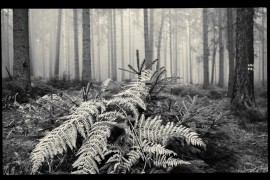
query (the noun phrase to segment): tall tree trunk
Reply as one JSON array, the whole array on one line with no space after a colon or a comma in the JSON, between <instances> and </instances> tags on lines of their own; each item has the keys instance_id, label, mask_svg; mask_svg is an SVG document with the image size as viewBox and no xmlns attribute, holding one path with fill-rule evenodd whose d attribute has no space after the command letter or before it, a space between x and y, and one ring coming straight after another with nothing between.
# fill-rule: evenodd
<instances>
[{"instance_id":1,"label":"tall tree trunk","mask_svg":"<svg viewBox=\"0 0 270 180\"><path fill-rule=\"evenodd\" d=\"M239 109L243 109L250 108L255 106L254 87L254 59L253 36L253 27L254 19L253 21L254 12L254 8L237 8L237 14L236 37L236 62L234 78L233 92L231 102L233 104Z\"/></svg>"},{"instance_id":2,"label":"tall tree trunk","mask_svg":"<svg viewBox=\"0 0 270 180\"><path fill-rule=\"evenodd\" d=\"M191 36L190 27L191 29L190 24L190 16L188 19L188 30L189 44L189 53L190 65L190 69L189 67L190 71L190 84L193 84L192 73L192 63L191 48ZM189 13L190 15L190 10Z\"/></svg>"},{"instance_id":3,"label":"tall tree trunk","mask_svg":"<svg viewBox=\"0 0 270 180\"><path fill-rule=\"evenodd\" d=\"M148 10L146 9L144 9L144 36L145 52L145 57L146 61L145 65L147 65L144 67L148 67L151 64L150 53L149 36L148 23Z\"/></svg>"},{"instance_id":4,"label":"tall tree trunk","mask_svg":"<svg viewBox=\"0 0 270 180\"><path fill-rule=\"evenodd\" d=\"M203 88L207 88L209 85L209 71L208 58L209 54L208 43L208 13L207 8L203 8L203 59L204 57L203 65L204 75Z\"/></svg>"},{"instance_id":5,"label":"tall tree trunk","mask_svg":"<svg viewBox=\"0 0 270 180\"><path fill-rule=\"evenodd\" d=\"M162 16L160 28L159 32L159 36L157 50L157 57L158 61L157 64L156 69L159 69L160 67L160 60L161 62L160 56L161 42L163 29L164 19L164 14L165 10L163 8L162 11Z\"/></svg>"},{"instance_id":6,"label":"tall tree trunk","mask_svg":"<svg viewBox=\"0 0 270 180\"><path fill-rule=\"evenodd\" d=\"M101 42L100 38L100 34L99 19L99 9L95 10L97 11L97 26L98 40L97 39L98 47L98 54L97 61L96 65L97 64L96 68L97 74L97 81L101 81L100 65L100 40Z\"/></svg>"},{"instance_id":7,"label":"tall tree trunk","mask_svg":"<svg viewBox=\"0 0 270 180\"><path fill-rule=\"evenodd\" d=\"M78 46L78 34L79 36L78 31L78 14L77 9L74 9L73 11L73 15L74 31L74 61L75 65L74 63L75 76L75 80L79 80L80 78L79 67L79 63Z\"/></svg>"},{"instance_id":8,"label":"tall tree trunk","mask_svg":"<svg viewBox=\"0 0 270 180\"><path fill-rule=\"evenodd\" d=\"M14 54L13 73L14 83L19 87L24 90L24 91L29 93L31 90L31 85L30 87L31 82L30 77L30 62L29 41L29 37L28 16L28 9L13 9L13 26Z\"/></svg>"},{"instance_id":9,"label":"tall tree trunk","mask_svg":"<svg viewBox=\"0 0 270 180\"><path fill-rule=\"evenodd\" d=\"M122 63L121 61L122 65L122 68L126 68L124 66L124 27L123 14L123 10L121 10L121 45L122 59ZM121 74L121 80L124 80L124 71L122 71Z\"/></svg>"},{"instance_id":10,"label":"tall tree trunk","mask_svg":"<svg viewBox=\"0 0 270 180\"><path fill-rule=\"evenodd\" d=\"M5 20L6 16L5 15L5 10L4 12L1 8L1 50L2 54L1 58L3 59L1 59L2 65L2 72L6 72L5 67L3 66L8 66L7 61L6 46L6 37L7 39L6 30L6 25Z\"/></svg>"},{"instance_id":11,"label":"tall tree trunk","mask_svg":"<svg viewBox=\"0 0 270 180\"><path fill-rule=\"evenodd\" d=\"M167 70L167 43L168 36L167 27L167 23L165 27L165 31L164 46L164 66ZM165 73L165 77L167 77L167 71Z\"/></svg>"},{"instance_id":12,"label":"tall tree trunk","mask_svg":"<svg viewBox=\"0 0 270 180\"><path fill-rule=\"evenodd\" d=\"M114 28L112 28L113 30L113 50L112 48L113 52L112 67L112 80L116 81L117 79L117 71L116 67L117 69L116 49L116 18L115 9L113 9L113 17L112 15L113 21L112 20L113 24L113 26L112 27Z\"/></svg>"},{"instance_id":13,"label":"tall tree trunk","mask_svg":"<svg viewBox=\"0 0 270 180\"><path fill-rule=\"evenodd\" d=\"M55 65L54 74L55 76L59 76L59 68L60 54L61 46L60 48L61 43L60 45L61 37L61 29L62 13L62 9L59 9L58 16L58 20L57 33L57 37L56 44L57 42L56 50Z\"/></svg>"},{"instance_id":14,"label":"tall tree trunk","mask_svg":"<svg viewBox=\"0 0 270 180\"><path fill-rule=\"evenodd\" d=\"M211 79L211 85L213 85L214 81L214 77L215 67L216 53L216 49L217 49L215 37L216 31L215 27L214 26L214 30L213 35L214 33L213 37L214 35L213 40L213 49L212 60L212 64Z\"/></svg>"},{"instance_id":15,"label":"tall tree trunk","mask_svg":"<svg viewBox=\"0 0 270 180\"><path fill-rule=\"evenodd\" d=\"M10 37L9 32L9 11L8 9L7 16L7 27L6 25L7 29L7 32L6 30L7 34L7 60L8 64L7 65L8 69L10 69L10 47L9 49L10 46L9 35Z\"/></svg>"},{"instance_id":16,"label":"tall tree trunk","mask_svg":"<svg viewBox=\"0 0 270 180\"><path fill-rule=\"evenodd\" d=\"M171 20L172 18L171 13L171 9L169 9L169 26L170 30L169 28L170 34L169 33L170 39L170 71L172 75L173 73L172 69L173 70L172 66L173 68L173 60L172 45L172 32L173 34L172 29L172 24Z\"/></svg>"},{"instance_id":17,"label":"tall tree trunk","mask_svg":"<svg viewBox=\"0 0 270 180\"><path fill-rule=\"evenodd\" d=\"M150 61L153 61L154 43L154 9L150 9L150 21L149 26L150 24L149 31L149 41L150 53L149 55ZM152 67L149 68L152 69Z\"/></svg>"},{"instance_id":18,"label":"tall tree trunk","mask_svg":"<svg viewBox=\"0 0 270 180\"><path fill-rule=\"evenodd\" d=\"M223 37L222 28L222 24L223 20L222 15L222 8L219 8L219 81L218 85L219 87L223 87L224 85L224 51L223 42L222 35Z\"/></svg>"},{"instance_id":19,"label":"tall tree trunk","mask_svg":"<svg viewBox=\"0 0 270 180\"><path fill-rule=\"evenodd\" d=\"M132 54L131 43L131 9L129 9L129 64L131 65ZM131 73L129 73L129 79L131 79Z\"/></svg>"},{"instance_id":20,"label":"tall tree trunk","mask_svg":"<svg viewBox=\"0 0 270 180\"><path fill-rule=\"evenodd\" d=\"M110 11L112 10L108 10L108 14L107 18L108 24L108 38L107 36L108 40L108 77L112 76L111 75L111 56L112 58L111 53L111 47L110 49L111 41L111 30L110 15Z\"/></svg>"},{"instance_id":21,"label":"tall tree trunk","mask_svg":"<svg viewBox=\"0 0 270 180\"><path fill-rule=\"evenodd\" d=\"M91 46L91 54L92 62L91 66L92 72L92 79L96 79L96 75L95 62L96 58L95 57L95 31L94 31L95 29L94 28L95 26L94 21L95 23L94 18L94 10L93 8L90 12L90 22L91 22L90 26L90 30Z\"/></svg>"},{"instance_id":22,"label":"tall tree trunk","mask_svg":"<svg viewBox=\"0 0 270 180\"><path fill-rule=\"evenodd\" d=\"M233 87L234 74L234 70L235 52L235 45L233 35L234 28L233 27L233 12L232 8L227 8L227 23L228 29L227 27L228 33L228 41L227 45L229 60L229 73L228 90L227 95L228 97L232 97Z\"/></svg>"},{"instance_id":23,"label":"tall tree trunk","mask_svg":"<svg viewBox=\"0 0 270 180\"><path fill-rule=\"evenodd\" d=\"M175 31L175 39L174 37L175 41L173 42L175 42L174 46L176 47L174 47L175 51L175 58L174 71L176 77L178 74L178 69L177 71L178 65L178 40L177 42L178 38L178 28L177 30L178 23L177 12L178 12L176 8L175 11L175 16L176 16L174 24L175 24L174 33ZM177 82L177 79L175 79L175 82Z\"/></svg>"},{"instance_id":24,"label":"tall tree trunk","mask_svg":"<svg viewBox=\"0 0 270 180\"><path fill-rule=\"evenodd\" d=\"M90 48L91 50L90 43L90 22L89 9L83 9L82 11L83 29L83 63L82 76L82 80L85 81L89 81L89 83L92 79L91 74L91 57Z\"/></svg>"},{"instance_id":25,"label":"tall tree trunk","mask_svg":"<svg viewBox=\"0 0 270 180\"><path fill-rule=\"evenodd\" d=\"M265 85L264 70L265 53L265 36L264 38L265 34L265 29L264 31L265 27L265 13L267 12L264 12L264 8L262 8L262 33L261 31L262 35L262 84L263 88Z\"/></svg>"}]
</instances>

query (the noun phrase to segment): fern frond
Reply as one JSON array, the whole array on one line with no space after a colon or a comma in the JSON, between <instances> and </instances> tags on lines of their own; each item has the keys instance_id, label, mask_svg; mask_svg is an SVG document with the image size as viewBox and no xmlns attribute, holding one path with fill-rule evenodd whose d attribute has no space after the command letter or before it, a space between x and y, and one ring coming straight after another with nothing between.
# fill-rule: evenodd
<instances>
[{"instance_id":1,"label":"fern frond","mask_svg":"<svg viewBox=\"0 0 270 180\"><path fill-rule=\"evenodd\" d=\"M163 146L161 144L151 143L145 140L144 141L142 144L143 148L143 152L149 153L152 154L167 155L171 155L175 156L177 155L174 151L167 149Z\"/></svg>"},{"instance_id":2,"label":"fern frond","mask_svg":"<svg viewBox=\"0 0 270 180\"><path fill-rule=\"evenodd\" d=\"M138 119L139 115L138 109L136 108L135 104L135 102L138 106L140 102L133 98L128 98L116 97L114 98L109 100L103 101L107 103L107 106L112 105L120 106L122 108L126 111L126 110L130 110L133 113L135 121Z\"/></svg>"},{"instance_id":3,"label":"fern frond","mask_svg":"<svg viewBox=\"0 0 270 180\"><path fill-rule=\"evenodd\" d=\"M66 120L63 124L51 131L48 135L41 139L32 152L30 158L33 165L32 169L32 173L36 173L39 168L46 159L50 159L54 157L54 156L58 154L62 154L67 151L68 146L71 150L76 147L77 133L78 131L85 139L90 133L90 129L93 124L95 120L94 116L100 114L98 107L102 105L99 103L97 107L93 102L89 101L87 102L83 102L80 107L76 108L75 112L71 115L67 116L69 120Z\"/></svg>"},{"instance_id":4,"label":"fern frond","mask_svg":"<svg viewBox=\"0 0 270 180\"><path fill-rule=\"evenodd\" d=\"M146 110L146 106L144 102L139 95L140 94L136 91L128 89L129 90L123 91L123 92L116 95L114 96L117 97L129 97L129 100L135 103L141 107L142 109Z\"/></svg>"},{"instance_id":5,"label":"fern frond","mask_svg":"<svg viewBox=\"0 0 270 180\"><path fill-rule=\"evenodd\" d=\"M124 119L125 119L126 116L123 114L117 111L108 111L110 112L106 112L98 116L99 119L110 120L108 121L113 121L119 117L119 118Z\"/></svg>"},{"instance_id":6,"label":"fern frond","mask_svg":"<svg viewBox=\"0 0 270 180\"><path fill-rule=\"evenodd\" d=\"M155 154L153 158L153 164L158 167L162 167L165 168L170 167L174 167L176 166L186 164L184 165L189 165L190 163L186 161L183 161L183 160L171 157L168 158L167 156L163 155L161 155Z\"/></svg>"},{"instance_id":7,"label":"fern frond","mask_svg":"<svg viewBox=\"0 0 270 180\"><path fill-rule=\"evenodd\" d=\"M72 166L78 170L72 173L89 173L93 174L99 172L98 163L100 163L103 158L104 160L104 153L106 149L107 145L107 139L110 135L110 127L104 124L103 125L99 123L98 126L96 122L95 126L91 129L89 137L86 142L82 145L77 154L78 155L80 155L78 159L74 162Z\"/></svg>"},{"instance_id":8,"label":"fern frond","mask_svg":"<svg viewBox=\"0 0 270 180\"><path fill-rule=\"evenodd\" d=\"M189 128L182 126L184 125L177 126L172 122L167 123L166 125L162 125L162 120L160 119L160 115L159 117L151 118L144 120L144 116L143 114L140 120L139 131L141 138L142 138L154 143L159 143L163 145L166 145L167 141L172 137L183 137L186 141L192 145L203 147L205 150L206 146L202 140L198 135L196 132L194 132Z\"/></svg>"},{"instance_id":9,"label":"fern frond","mask_svg":"<svg viewBox=\"0 0 270 180\"><path fill-rule=\"evenodd\" d=\"M125 166L128 170L129 172L130 170L130 168L137 163L140 159L141 158L143 157L142 153L139 148L136 148L132 150L128 153L127 154L127 158L125 159L124 157L123 161L124 159L124 168Z\"/></svg>"}]
</instances>

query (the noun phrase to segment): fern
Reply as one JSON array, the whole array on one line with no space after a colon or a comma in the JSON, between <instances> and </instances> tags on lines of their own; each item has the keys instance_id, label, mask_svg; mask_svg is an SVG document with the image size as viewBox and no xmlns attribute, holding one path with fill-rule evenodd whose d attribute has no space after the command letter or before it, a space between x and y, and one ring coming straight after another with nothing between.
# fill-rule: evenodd
<instances>
[{"instance_id":1,"label":"fern","mask_svg":"<svg viewBox=\"0 0 270 180\"><path fill-rule=\"evenodd\" d=\"M124 173L130 171L133 166L142 161L145 161L144 170L146 166L146 162L152 162L155 166L167 168L190 163L177 158L176 152L166 148L171 137L184 139L188 144L201 147L205 149L206 146L197 133L182 125L177 125L172 122L164 123L160 116L150 117L146 119L144 113L147 109L146 101L158 82L165 69L161 68L157 73L150 70L142 70L143 63L141 67L137 66L140 73L138 80L123 87L121 92L115 95L110 99L102 99L101 94L107 87L110 79L105 81L100 92L95 99L81 103L70 115L63 117L66 121L61 125L53 130L39 142L31 153L32 173L36 173L45 161L51 159L55 156L67 152L68 148L72 150L79 148L76 156L79 156L72 165L74 169L73 174L88 174L99 173L101 169L108 168L107 173ZM189 108L194 104L195 99L188 99L186 104L182 105L185 109L184 113L188 112ZM85 139L80 147L76 147L78 134ZM116 129L122 130L120 134L114 136L113 131ZM111 140L112 136L116 139Z\"/></svg>"},{"instance_id":2,"label":"fern","mask_svg":"<svg viewBox=\"0 0 270 180\"><path fill-rule=\"evenodd\" d=\"M144 116L143 114L140 120L140 127L139 125L140 136L141 140L146 139L154 143L159 143L163 145L167 145L166 144L171 137L181 137L185 139L188 144L192 144L193 145L203 147L205 150L206 146L202 140L198 135L195 131L194 133L190 128L185 127L182 125L177 126L172 122L167 123L166 125L162 125L162 120L158 117L153 118L155 119L149 118L145 120Z\"/></svg>"}]
</instances>

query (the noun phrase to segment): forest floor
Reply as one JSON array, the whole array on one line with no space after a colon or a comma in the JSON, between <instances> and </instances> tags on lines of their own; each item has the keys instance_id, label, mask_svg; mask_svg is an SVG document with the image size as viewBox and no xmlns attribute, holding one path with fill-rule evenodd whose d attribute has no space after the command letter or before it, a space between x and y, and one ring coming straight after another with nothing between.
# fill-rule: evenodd
<instances>
[{"instance_id":1,"label":"forest floor","mask_svg":"<svg viewBox=\"0 0 270 180\"><path fill-rule=\"evenodd\" d=\"M220 112L224 111L225 112L221 120L213 130L202 137L207 145L207 150L201 158L209 165L203 172L268 172L268 102L267 93L261 93L263 90L256 90L256 100L258 111L254 112L242 111L236 111L225 106L219 109ZM30 174L31 168L30 157L30 153L41 138L52 129L57 126L49 120L42 120L38 122L33 120L33 117L15 109L2 109L2 130L3 164L3 174ZM212 103L217 104L221 102L225 104L229 104L230 99L225 97L211 98L211 92L208 97ZM59 90L64 92L72 97L80 95L80 88L69 88L69 90ZM182 173L181 169L175 168L172 173ZM60 174L69 172L60 172L56 169L54 173ZM205 91L209 94L210 90ZM208 114L212 114L211 110ZM199 99L204 98L199 96Z\"/></svg>"}]
</instances>

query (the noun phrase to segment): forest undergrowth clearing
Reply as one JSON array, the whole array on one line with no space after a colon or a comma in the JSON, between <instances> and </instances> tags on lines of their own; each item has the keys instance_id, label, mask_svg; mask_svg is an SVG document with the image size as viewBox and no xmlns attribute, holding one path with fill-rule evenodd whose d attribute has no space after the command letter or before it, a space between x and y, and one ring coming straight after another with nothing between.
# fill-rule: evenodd
<instances>
[{"instance_id":1,"label":"forest undergrowth clearing","mask_svg":"<svg viewBox=\"0 0 270 180\"><path fill-rule=\"evenodd\" d=\"M202 137L207 145L207 150L202 156L202 158L209 167L204 167L196 172L268 172L268 155L267 142L268 138L267 119L267 98L258 98L257 102L258 108L265 119L264 121L252 122L234 113L234 111L228 109L229 100L228 98L218 99L214 98L211 100L202 96L198 100L202 102L201 106L209 107L214 105L223 104L219 111L225 113L222 117L210 131L205 133L205 129L206 128L201 128L201 132L206 134ZM31 152L40 138L44 136L57 125L45 119L38 121L14 109L12 110L6 110L2 111L3 123L3 174L30 174L31 164L29 158ZM76 99L80 93L80 91L72 90L62 91L69 95L72 99ZM217 113L216 110L211 110L211 109L202 114L201 118L211 119L211 114ZM181 168L176 168L171 172L178 173L182 173ZM209 129L209 120L202 121L208 127ZM111 87L116 91L118 91L116 87ZM107 95L110 96L112 92L108 92ZM162 173L168 173L161 170ZM200 132L200 128L196 129ZM189 170L186 172L194 172ZM68 172L60 172L64 174Z\"/></svg>"}]
</instances>

